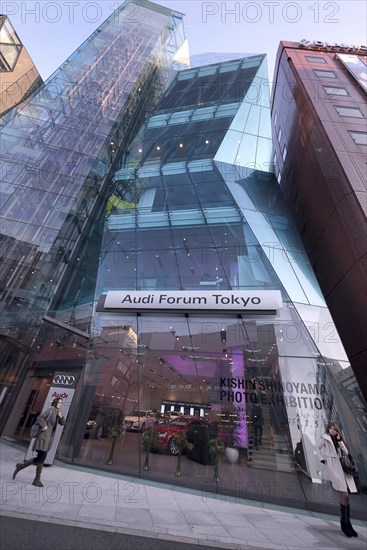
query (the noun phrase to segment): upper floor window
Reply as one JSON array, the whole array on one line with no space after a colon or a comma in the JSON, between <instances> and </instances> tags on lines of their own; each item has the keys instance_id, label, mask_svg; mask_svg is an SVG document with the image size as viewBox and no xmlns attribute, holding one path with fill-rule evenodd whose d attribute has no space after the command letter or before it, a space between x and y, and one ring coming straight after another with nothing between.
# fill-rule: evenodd
<instances>
[{"instance_id":1,"label":"upper floor window","mask_svg":"<svg viewBox=\"0 0 367 550\"><path fill-rule=\"evenodd\" d=\"M334 106L338 114L343 117L361 118L365 118L363 114L359 109L355 107L343 106Z\"/></svg>"},{"instance_id":2,"label":"upper floor window","mask_svg":"<svg viewBox=\"0 0 367 550\"><path fill-rule=\"evenodd\" d=\"M347 96L349 95L346 89L341 87L327 86L323 86L324 90L325 90L326 94L330 95L334 95Z\"/></svg>"},{"instance_id":3,"label":"upper floor window","mask_svg":"<svg viewBox=\"0 0 367 550\"><path fill-rule=\"evenodd\" d=\"M280 143L282 135L282 131L280 126L279 128L277 136L279 144Z\"/></svg>"},{"instance_id":4,"label":"upper floor window","mask_svg":"<svg viewBox=\"0 0 367 550\"><path fill-rule=\"evenodd\" d=\"M320 57L316 57L306 56L306 60L311 63L319 63L326 64L326 60L324 58Z\"/></svg>"},{"instance_id":5,"label":"upper floor window","mask_svg":"<svg viewBox=\"0 0 367 550\"><path fill-rule=\"evenodd\" d=\"M278 118L277 112L275 112L274 119L274 125L276 128L277 124Z\"/></svg>"},{"instance_id":6,"label":"upper floor window","mask_svg":"<svg viewBox=\"0 0 367 550\"><path fill-rule=\"evenodd\" d=\"M330 78L337 78L336 74L332 71L324 70L314 70L314 72L317 77Z\"/></svg>"},{"instance_id":7,"label":"upper floor window","mask_svg":"<svg viewBox=\"0 0 367 550\"><path fill-rule=\"evenodd\" d=\"M284 145L282 155L283 161L285 161L287 154L287 150L286 145Z\"/></svg>"},{"instance_id":8,"label":"upper floor window","mask_svg":"<svg viewBox=\"0 0 367 550\"><path fill-rule=\"evenodd\" d=\"M367 134L366 132L362 132L350 131L349 132L353 140L356 144L363 145L367 145Z\"/></svg>"}]
</instances>

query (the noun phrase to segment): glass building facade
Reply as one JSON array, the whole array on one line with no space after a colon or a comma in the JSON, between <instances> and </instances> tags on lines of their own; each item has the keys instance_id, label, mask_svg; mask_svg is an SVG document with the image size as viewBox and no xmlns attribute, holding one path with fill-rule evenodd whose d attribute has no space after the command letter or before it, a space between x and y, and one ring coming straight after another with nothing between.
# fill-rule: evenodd
<instances>
[{"instance_id":1,"label":"glass building facade","mask_svg":"<svg viewBox=\"0 0 367 550\"><path fill-rule=\"evenodd\" d=\"M3 300L6 323L1 340L4 354L3 435L27 443L31 419L40 411L57 372L77 383L57 454L62 460L124 474L248 498L331 510L339 503L326 482L314 449L327 421L340 422L359 464L361 488L366 486L365 405L302 244L288 212L274 174L266 56L254 55L184 70L177 65L185 44L181 15L145 2L136 27L123 18L124 7L107 21L45 85L52 89L53 78L67 91L68 74L82 73L95 55L103 66L104 53L117 45L116 73L109 67L107 87L96 66L95 78L101 88L79 115L68 116L68 95L58 94L31 117L30 104L3 129L10 164L24 151L26 166L34 167L37 159L66 155L61 161L30 186L15 169L8 169L4 211L8 286ZM141 59L121 81L120 95L110 89L121 69L122 43L134 38L129 54ZM65 116L81 126L67 126L64 133L51 131ZM27 117L27 132L33 135L32 148L21 133L20 117ZM189 443L177 472L181 438ZM41 122L46 123L42 139L34 137ZM140 58L138 41L146 33ZM54 123L48 110L55 100ZM363 510L364 497L360 494L358 506ZM101 109L91 117L89 107ZM56 146L64 134L64 148Z\"/></svg>"}]
</instances>

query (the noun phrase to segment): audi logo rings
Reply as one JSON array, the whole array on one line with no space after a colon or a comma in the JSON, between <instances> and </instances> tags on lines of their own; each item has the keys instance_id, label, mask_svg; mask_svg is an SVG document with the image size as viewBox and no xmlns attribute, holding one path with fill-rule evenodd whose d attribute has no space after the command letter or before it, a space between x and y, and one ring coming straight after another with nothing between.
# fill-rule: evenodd
<instances>
[{"instance_id":1,"label":"audi logo rings","mask_svg":"<svg viewBox=\"0 0 367 550\"><path fill-rule=\"evenodd\" d=\"M55 375L53 379L53 383L56 384L66 386L73 386L75 382L76 379L75 376L71 375L61 375L57 374L59 375Z\"/></svg>"}]
</instances>

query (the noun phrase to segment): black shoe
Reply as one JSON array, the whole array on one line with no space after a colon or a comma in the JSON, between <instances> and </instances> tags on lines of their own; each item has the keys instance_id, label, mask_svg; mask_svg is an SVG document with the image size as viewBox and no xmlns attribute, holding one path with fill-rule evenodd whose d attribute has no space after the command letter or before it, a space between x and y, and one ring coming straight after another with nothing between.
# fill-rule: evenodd
<instances>
[{"instance_id":1,"label":"black shoe","mask_svg":"<svg viewBox=\"0 0 367 550\"><path fill-rule=\"evenodd\" d=\"M356 532L351 524L351 523L349 520L348 525L349 531L353 538L354 537L358 537L358 533Z\"/></svg>"},{"instance_id":2,"label":"black shoe","mask_svg":"<svg viewBox=\"0 0 367 550\"><path fill-rule=\"evenodd\" d=\"M347 508L347 520L350 534L354 537L358 537L358 533L354 530L351 524L350 517L350 506L348 503Z\"/></svg>"},{"instance_id":3,"label":"black shoe","mask_svg":"<svg viewBox=\"0 0 367 550\"><path fill-rule=\"evenodd\" d=\"M353 537L349 529L349 526L348 522L344 521L341 520L340 523L342 532L349 538Z\"/></svg>"},{"instance_id":4,"label":"black shoe","mask_svg":"<svg viewBox=\"0 0 367 550\"><path fill-rule=\"evenodd\" d=\"M34 464L34 459L29 459L31 460L26 461L23 463L18 463L17 462L16 467L13 473L12 479L14 480L17 474L23 469L33 464Z\"/></svg>"},{"instance_id":5,"label":"black shoe","mask_svg":"<svg viewBox=\"0 0 367 550\"><path fill-rule=\"evenodd\" d=\"M17 462L16 467L13 473L12 479L14 480L16 476L19 472L19 471L23 469L23 465L22 463L18 463Z\"/></svg>"}]
</instances>

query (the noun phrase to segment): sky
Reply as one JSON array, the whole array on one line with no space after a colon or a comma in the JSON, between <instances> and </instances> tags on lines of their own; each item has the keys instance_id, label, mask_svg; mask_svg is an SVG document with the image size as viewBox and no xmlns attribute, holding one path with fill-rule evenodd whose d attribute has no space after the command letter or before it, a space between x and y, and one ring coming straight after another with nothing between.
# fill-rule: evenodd
<instances>
[{"instance_id":1,"label":"sky","mask_svg":"<svg viewBox=\"0 0 367 550\"><path fill-rule=\"evenodd\" d=\"M367 2L363 0L343 0L333 1L299 0L295 2L285 0L229 1L177 0L155 2L185 14L185 21L191 55L210 52L259 53L267 54L270 81L272 81L277 48L281 40L299 41L303 39L342 43L350 45L367 45ZM111 0L49 1L10 1L0 0L0 12L8 16L44 80L50 76L99 25L123 2Z\"/></svg>"}]
</instances>

